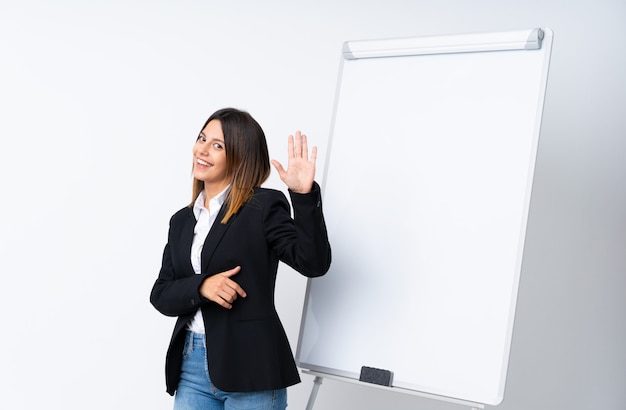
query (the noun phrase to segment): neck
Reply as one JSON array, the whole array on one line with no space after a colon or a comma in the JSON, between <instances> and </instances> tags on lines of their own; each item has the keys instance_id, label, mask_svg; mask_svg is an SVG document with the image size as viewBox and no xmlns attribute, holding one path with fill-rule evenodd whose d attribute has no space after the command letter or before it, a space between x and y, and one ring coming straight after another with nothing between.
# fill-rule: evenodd
<instances>
[{"instance_id":1,"label":"neck","mask_svg":"<svg viewBox=\"0 0 626 410\"><path fill-rule=\"evenodd\" d=\"M204 188L206 197L205 198L205 206L208 210L208 205L209 201L223 191L228 185L228 183L222 184L206 184L205 182Z\"/></svg>"}]
</instances>

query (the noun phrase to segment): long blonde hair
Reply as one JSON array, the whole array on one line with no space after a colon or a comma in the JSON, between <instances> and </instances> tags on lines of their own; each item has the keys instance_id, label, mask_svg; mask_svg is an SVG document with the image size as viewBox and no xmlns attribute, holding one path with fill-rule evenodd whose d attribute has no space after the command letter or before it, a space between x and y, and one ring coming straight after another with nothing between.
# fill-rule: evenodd
<instances>
[{"instance_id":1,"label":"long blonde hair","mask_svg":"<svg viewBox=\"0 0 626 410\"><path fill-rule=\"evenodd\" d=\"M225 108L217 111L210 116L202 127L201 132L211 120L216 120L220 121L225 144L227 171L227 177L231 177L231 186L224 204L227 208L221 223L226 223L252 196L255 188L259 187L270 176L270 163L266 139L263 130L256 120L249 113L233 108ZM199 194L204 190L204 182L193 177L192 200L189 207L192 207Z\"/></svg>"}]
</instances>

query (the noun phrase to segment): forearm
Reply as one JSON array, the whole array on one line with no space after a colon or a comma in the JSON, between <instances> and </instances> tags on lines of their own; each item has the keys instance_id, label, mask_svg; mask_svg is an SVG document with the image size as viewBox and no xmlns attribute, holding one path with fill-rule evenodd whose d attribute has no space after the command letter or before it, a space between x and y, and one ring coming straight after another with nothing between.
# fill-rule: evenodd
<instances>
[{"instance_id":1,"label":"forearm","mask_svg":"<svg viewBox=\"0 0 626 410\"><path fill-rule=\"evenodd\" d=\"M306 194L298 194L290 192L291 200L294 210L294 219L297 236L295 258L296 269L306 276L312 277L324 275L328 271L331 261L331 251L325 221L323 214L320 188L318 184L314 183L312 191Z\"/></svg>"},{"instance_id":2,"label":"forearm","mask_svg":"<svg viewBox=\"0 0 626 410\"><path fill-rule=\"evenodd\" d=\"M163 314L169 316L177 316L194 312L204 303L206 303L206 299L202 298L199 292L200 285L206 277L206 275L195 275L177 279L170 279L165 275L161 274L154 285L150 297L150 301L157 310Z\"/></svg>"}]
</instances>

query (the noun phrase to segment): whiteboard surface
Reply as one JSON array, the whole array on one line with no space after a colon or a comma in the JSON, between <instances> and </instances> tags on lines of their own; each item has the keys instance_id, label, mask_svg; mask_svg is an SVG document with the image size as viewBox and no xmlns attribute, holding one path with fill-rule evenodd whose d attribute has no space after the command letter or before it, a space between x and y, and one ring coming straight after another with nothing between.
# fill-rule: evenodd
<instances>
[{"instance_id":1,"label":"whiteboard surface","mask_svg":"<svg viewBox=\"0 0 626 410\"><path fill-rule=\"evenodd\" d=\"M362 365L393 371L393 386L495 406L503 397L532 181L552 35L547 29L542 49L343 60L324 180L324 207L334 260L327 276L309 280L296 358L300 367L357 379Z\"/></svg>"}]
</instances>

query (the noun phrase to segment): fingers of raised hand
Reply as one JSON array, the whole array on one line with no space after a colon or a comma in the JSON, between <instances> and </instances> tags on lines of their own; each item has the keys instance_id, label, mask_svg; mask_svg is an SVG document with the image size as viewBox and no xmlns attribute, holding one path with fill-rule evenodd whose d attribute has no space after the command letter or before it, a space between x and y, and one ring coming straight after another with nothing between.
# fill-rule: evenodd
<instances>
[{"instance_id":1,"label":"fingers of raised hand","mask_svg":"<svg viewBox=\"0 0 626 410\"><path fill-rule=\"evenodd\" d=\"M271 160L271 162L274 166L278 173L282 180L284 178L285 170L280 162L276 160Z\"/></svg>"},{"instance_id":2,"label":"fingers of raised hand","mask_svg":"<svg viewBox=\"0 0 626 410\"><path fill-rule=\"evenodd\" d=\"M308 148L307 137L298 130L295 134L295 137L292 135L289 136L288 143L288 150L289 158L302 158L308 161Z\"/></svg>"},{"instance_id":3,"label":"fingers of raised hand","mask_svg":"<svg viewBox=\"0 0 626 410\"><path fill-rule=\"evenodd\" d=\"M317 147L315 146L312 148L310 162L314 164L316 163L317 153Z\"/></svg>"}]
</instances>

